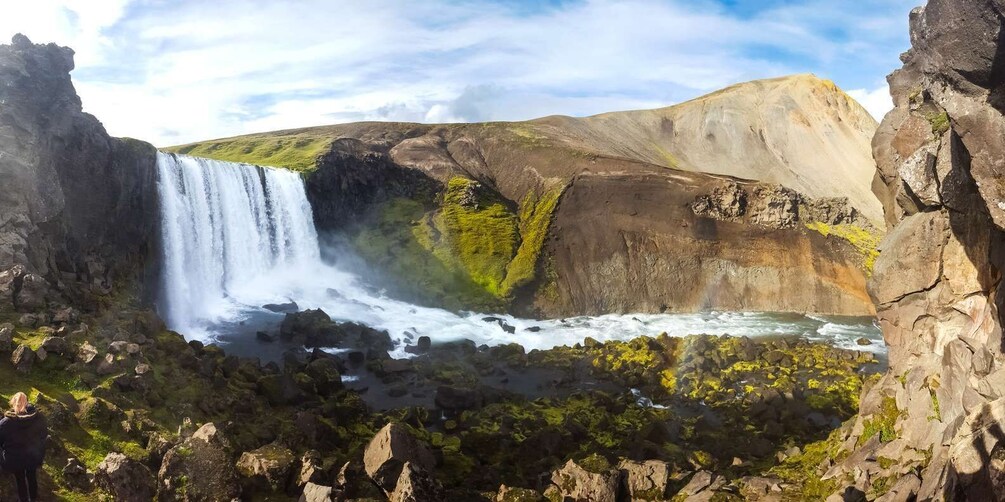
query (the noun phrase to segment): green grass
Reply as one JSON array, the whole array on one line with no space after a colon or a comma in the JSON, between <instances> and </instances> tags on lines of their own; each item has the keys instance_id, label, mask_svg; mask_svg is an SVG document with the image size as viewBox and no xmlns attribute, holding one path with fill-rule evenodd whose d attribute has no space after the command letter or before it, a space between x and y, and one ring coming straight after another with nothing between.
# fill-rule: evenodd
<instances>
[{"instance_id":1,"label":"green grass","mask_svg":"<svg viewBox=\"0 0 1005 502\"><path fill-rule=\"evenodd\" d=\"M331 137L320 133L316 135L302 132L287 134L253 135L202 142L166 148L164 150L171 152L219 160L285 168L302 172L315 170L317 157L327 151L333 141Z\"/></svg>"}]
</instances>

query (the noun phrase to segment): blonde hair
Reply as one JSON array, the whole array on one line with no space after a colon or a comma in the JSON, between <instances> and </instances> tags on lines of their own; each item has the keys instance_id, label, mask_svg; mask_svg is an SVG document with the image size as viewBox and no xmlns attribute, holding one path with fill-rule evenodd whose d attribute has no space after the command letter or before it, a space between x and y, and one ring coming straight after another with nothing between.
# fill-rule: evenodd
<instances>
[{"instance_id":1,"label":"blonde hair","mask_svg":"<svg viewBox=\"0 0 1005 502\"><path fill-rule=\"evenodd\" d=\"M13 410L15 414L21 414L25 413L28 405L28 399L25 393L21 392L17 392L11 397L10 401L10 405Z\"/></svg>"}]
</instances>

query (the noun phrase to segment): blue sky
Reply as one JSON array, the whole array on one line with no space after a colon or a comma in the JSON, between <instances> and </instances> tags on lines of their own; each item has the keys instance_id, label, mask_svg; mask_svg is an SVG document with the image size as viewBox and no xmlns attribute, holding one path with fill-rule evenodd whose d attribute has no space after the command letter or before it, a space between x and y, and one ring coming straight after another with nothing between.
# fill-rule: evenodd
<instances>
[{"instance_id":1,"label":"blue sky","mask_svg":"<svg viewBox=\"0 0 1005 502\"><path fill-rule=\"evenodd\" d=\"M260 131L363 120L438 122L527 119L552 114L581 116L608 111L671 105L739 81L810 72L833 80L879 117L891 107L884 77L900 65L898 55L909 47L907 15L919 0L625 0L476 1L472 0L263 1L259 0L38 0L1 8L0 37L7 39L20 30L34 41L69 45L77 51L74 80L86 110L98 116L113 135L139 137L161 146Z\"/></svg>"}]
</instances>

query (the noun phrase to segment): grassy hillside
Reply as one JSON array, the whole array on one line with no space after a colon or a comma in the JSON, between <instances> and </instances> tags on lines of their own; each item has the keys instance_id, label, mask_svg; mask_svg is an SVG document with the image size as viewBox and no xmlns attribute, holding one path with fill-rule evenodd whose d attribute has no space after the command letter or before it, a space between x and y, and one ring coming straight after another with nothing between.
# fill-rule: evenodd
<instances>
[{"instance_id":1,"label":"grassy hillside","mask_svg":"<svg viewBox=\"0 0 1005 502\"><path fill-rule=\"evenodd\" d=\"M334 138L320 132L313 133L308 130L295 130L236 137L195 143L165 148L165 151L219 160L285 168L301 172L310 171L316 168L316 158L327 150Z\"/></svg>"}]
</instances>

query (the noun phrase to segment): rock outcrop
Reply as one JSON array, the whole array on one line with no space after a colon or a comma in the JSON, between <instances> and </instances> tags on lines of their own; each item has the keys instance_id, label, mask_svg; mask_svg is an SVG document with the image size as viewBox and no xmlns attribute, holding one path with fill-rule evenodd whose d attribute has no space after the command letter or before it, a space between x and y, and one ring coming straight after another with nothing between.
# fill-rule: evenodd
<instances>
[{"instance_id":1,"label":"rock outcrop","mask_svg":"<svg viewBox=\"0 0 1005 502\"><path fill-rule=\"evenodd\" d=\"M889 500L1000 500L1005 494L1005 466L1000 459L1005 447L1005 357L1002 334L1002 268L1005 263L1002 246L1005 241L1005 183L1000 179L1005 168L1005 122L1003 55L1005 51L1005 6L1000 1L934 0L910 13L912 49L902 56L904 67L888 77L896 108L885 117L873 143L878 166L875 187L892 230L885 240L869 287L889 349L890 370L862 399L859 419L843 437L849 458L827 470L823 478L835 480L841 494L855 491Z\"/></svg>"},{"instance_id":2,"label":"rock outcrop","mask_svg":"<svg viewBox=\"0 0 1005 502\"><path fill-rule=\"evenodd\" d=\"M0 272L18 264L22 267L9 282L0 275L0 311L9 306L9 299L13 298L13 307L27 311L38 309L52 302L71 300L83 306L97 295L108 294L119 280L156 277L145 268L145 259L151 255L150 239L156 232L155 151L151 145L134 140L110 138L96 118L83 112L68 73L74 68L72 49L50 45L35 45L22 35L16 35L10 45L0 45L0 130L0 251Z\"/></svg>"}]
</instances>

